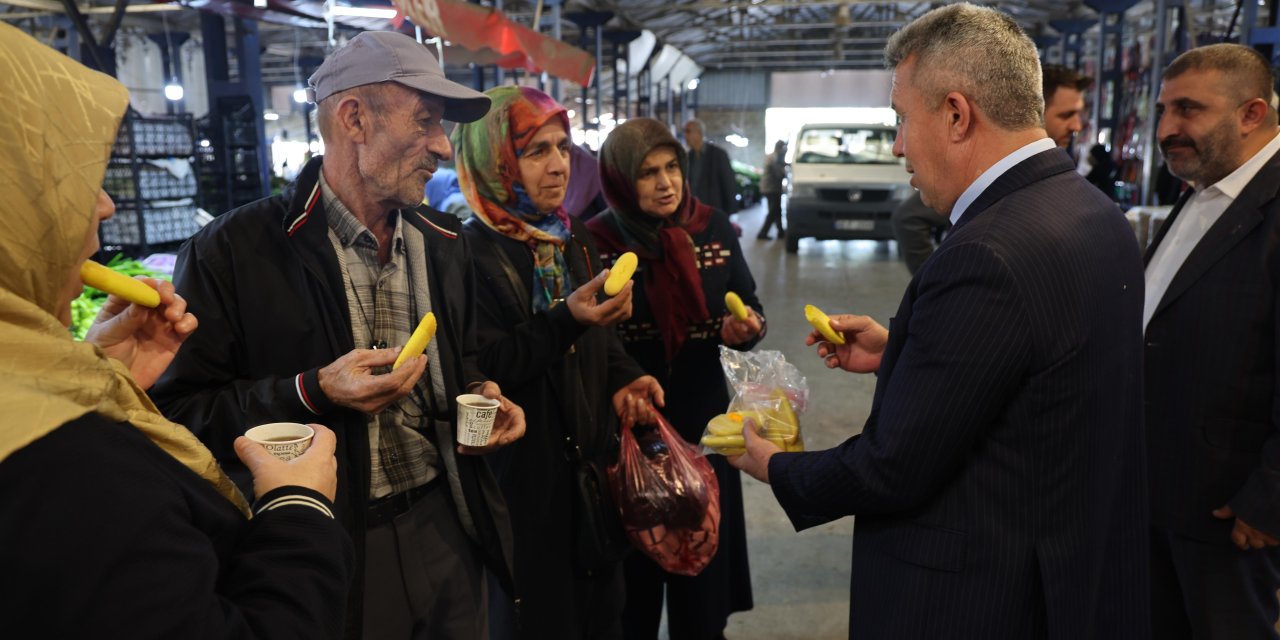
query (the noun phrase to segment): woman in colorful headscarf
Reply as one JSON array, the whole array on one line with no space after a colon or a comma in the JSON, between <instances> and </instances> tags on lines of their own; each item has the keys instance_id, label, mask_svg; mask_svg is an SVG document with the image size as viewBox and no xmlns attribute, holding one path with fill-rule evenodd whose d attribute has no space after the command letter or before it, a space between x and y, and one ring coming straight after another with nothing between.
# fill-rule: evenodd
<instances>
[{"instance_id":1,"label":"woman in colorful headscarf","mask_svg":"<svg viewBox=\"0 0 1280 640\"><path fill-rule=\"evenodd\" d=\"M528 87L501 87L488 91L493 106L483 119L456 127L453 137L460 186L475 214L463 227L478 269L477 314L480 367L526 410L526 438L490 456L507 501L514 531L516 588L520 600L519 637L535 640L621 638L622 579L619 561L626 543L598 554L582 553L594 546L582 537L583 514L578 509L580 458L601 468L616 459L618 419L626 426L635 421L647 422L650 403L662 405L662 388L628 357L610 327L631 314L631 284L611 299L599 294L606 276L589 232L563 208L570 172L569 122L564 108L542 92ZM494 601L493 635L500 639L516 637L512 611L501 611ZM614 507L602 487L603 513L614 514ZM617 521L612 523L619 541L624 541Z\"/></svg>"},{"instance_id":2,"label":"woman in colorful headscarf","mask_svg":"<svg viewBox=\"0 0 1280 640\"><path fill-rule=\"evenodd\" d=\"M161 416L144 391L161 374L197 323L169 282L145 281L160 292L160 306L150 310L111 295L84 342L74 341L67 328L72 300L80 294L79 266L98 249L98 224L113 215L114 204L100 188L117 128L129 102L123 85L47 48L11 26L0 23L0 78L8 89L0 95L0 298L0 583L0 616L6 637L201 638L341 637L352 558L351 542L330 513L336 483L333 433L319 425L309 452L287 464L241 437L235 450L252 471L259 501L252 509L193 433Z\"/></svg>"},{"instance_id":3,"label":"woman in colorful headscarf","mask_svg":"<svg viewBox=\"0 0 1280 640\"><path fill-rule=\"evenodd\" d=\"M601 148L600 167L604 194L611 208L587 223L608 263L626 250L639 256L632 318L618 327L627 351L668 390L666 408L661 412L686 440L696 443L710 418L725 411L730 400L719 360L719 345L741 350L751 349L764 335L764 319L753 281L728 215L696 200L689 188L686 153L665 125L651 118L630 119L611 132ZM721 525L718 553L697 577L669 574L646 556L634 553L625 563L627 598L624 622L628 638L652 640L657 635L665 590L670 638L720 639L730 613L752 608L740 475L720 456L709 456L720 486ZM726 311L724 299L727 291L736 292L750 309L747 320L738 320Z\"/></svg>"}]
</instances>

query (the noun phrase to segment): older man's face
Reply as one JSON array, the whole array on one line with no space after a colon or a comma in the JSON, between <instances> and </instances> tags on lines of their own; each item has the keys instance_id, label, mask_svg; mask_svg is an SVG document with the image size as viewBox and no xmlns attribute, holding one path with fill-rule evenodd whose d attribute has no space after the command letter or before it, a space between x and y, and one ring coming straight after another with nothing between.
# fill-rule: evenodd
<instances>
[{"instance_id":1,"label":"older man's face","mask_svg":"<svg viewBox=\"0 0 1280 640\"><path fill-rule=\"evenodd\" d=\"M696 151L700 151L704 142L704 137L701 128L693 122L685 123L684 130L685 138L690 148Z\"/></svg>"},{"instance_id":2,"label":"older man's face","mask_svg":"<svg viewBox=\"0 0 1280 640\"><path fill-rule=\"evenodd\" d=\"M383 113L373 115L371 126L359 151L358 170L370 195L379 202L397 207L410 207L422 203L425 185L437 169L439 162L452 158L452 148L442 124L444 105L442 100L390 82L383 89Z\"/></svg>"}]
</instances>

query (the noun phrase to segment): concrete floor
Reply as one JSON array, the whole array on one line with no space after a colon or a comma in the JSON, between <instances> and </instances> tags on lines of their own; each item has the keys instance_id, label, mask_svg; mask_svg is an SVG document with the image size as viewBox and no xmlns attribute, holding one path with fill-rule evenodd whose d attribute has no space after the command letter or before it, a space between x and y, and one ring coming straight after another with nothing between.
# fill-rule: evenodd
<instances>
[{"instance_id":1,"label":"concrete floor","mask_svg":"<svg viewBox=\"0 0 1280 640\"><path fill-rule=\"evenodd\" d=\"M864 313L887 325L910 278L893 242L801 240L799 255L787 255L783 241L754 239L763 219L763 205L758 204L734 216L743 230L741 242L769 321L769 333L757 349L778 350L806 376L810 387L809 410L800 418L807 447L812 450L830 448L859 432L869 412L875 381L874 377L827 369L804 340L810 329L803 315L804 304L813 304L829 313ZM732 640L834 640L847 638L847 626L852 517L796 534L767 485L743 477L750 564L755 603L754 610L731 616L725 635Z\"/></svg>"}]
</instances>

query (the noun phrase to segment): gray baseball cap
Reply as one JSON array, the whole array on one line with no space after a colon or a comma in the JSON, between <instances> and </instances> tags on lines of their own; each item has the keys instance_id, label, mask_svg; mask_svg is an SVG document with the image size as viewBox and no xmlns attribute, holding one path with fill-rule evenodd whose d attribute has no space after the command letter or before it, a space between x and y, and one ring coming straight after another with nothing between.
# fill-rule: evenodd
<instances>
[{"instance_id":1,"label":"gray baseball cap","mask_svg":"<svg viewBox=\"0 0 1280 640\"><path fill-rule=\"evenodd\" d=\"M491 101L488 96L447 79L439 63L426 47L407 35L390 31L368 31L360 33L340 49L328 56L308 81L308 99L317 103L338 92L360 86L391 81L442 99L445 105L444 119L457 122L471 122L482 118L490 108Z\"/></svg>"}]
</instances>

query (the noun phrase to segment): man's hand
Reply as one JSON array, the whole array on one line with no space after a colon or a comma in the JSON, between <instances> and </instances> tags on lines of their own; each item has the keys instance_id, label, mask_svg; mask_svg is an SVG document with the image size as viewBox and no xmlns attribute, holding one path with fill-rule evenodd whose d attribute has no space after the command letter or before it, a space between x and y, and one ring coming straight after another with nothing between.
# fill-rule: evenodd
<instances>
[{"instance_id":1,"label":"man's hand","mask_svg":"<svg viewBox=\"0 0 1280 640\"><path fill-rule=\"evenodd\" d=\"M302 486L319 492L331 501L335 500L337 484L336 436L330 429L318 424L309 424L315 432L311 445L302 455L287 462L276 457L260 445L241 435L234 442L235 452L251 473L254 481L254 491L257 496L262 496L275 489L284 486Z\"/></svg>"},{"instance_id":2,"label":"man's hand","mask_svg":"<svg viewBox=\"0 0 1280 640\"><path fill-rule=\"evenodd\" d=\"M504 397L498 384L492 381L487 381L470 391L488 398L498 400L500 404L489 439L485 445L479 447L458 445L457 450L460 454L474 455L487 453L508 445L523 437L526 430L525 416L522 408Z\"/></svg>"},{"instance_id":3,"label":"man's hand","mask_svg":"<svg viewBox=\"0 0 1280 640\"><path fill-rule=\"evenodd\" d=\"M868 316L846 315L835 315L829 317L831 329L844 335L846 341L844 345L835 345L829 342L816 330L812 331L806 339L806 345L818 344L818 355L823 358L828 368L838 367L850 372L869 373L877 371L888 339L888 331Z\"/></svg>"},{"instance_id":4,"label":"man's hand","mask_svg":"<svg viewBox=\"0 0 1280 640\"><path fill-rule=\"evenodd\" d=\"M629 318L632 312L632 298L633 282L628 282L618 294L602 302L597 301L597 296L609 274L609 270L604 270L594 278L576 289L565 301L574 320L584 326L608 326Z\"/></svg>"},{"instance_id":5,"label":"man's hand","mask_svg":"<svg viewBox=\"0 0 1280 640\"><path fill-rule=\"evenodd\" d=\"M754 309L748 308L748 318L740 321L731 314L726 314L723 319L720 334L722 343L727 346L741 345L748 342L757 336L761 332L763 324L759 315Z\"/></svg>"},{"instance_id":6,"label":"man's hand","mask_svg":"<svg viewBox=\"0 0 1280 640\"><path fill-rule=\"evenodd\" d=\"M661 386L653 376L645 375L636 379L616 392L612 398L613 406L620 420L622 429L631 428L634 424L653 425L657 423L653 407L665 407L665 394Z\"/></svg>"},{"instance_id":7,"label":"man's hand","mask_svg":"<svg viewBox=\"0 0 1280 640\"><path fill-rule=\"evenodd\" d=\"M1235 519L1233 530L1231 534L1232 542L1243 551L1268 547L1280 546L1280 540L1273 536L1252 527L1236 516L1229 505L1212 511L1214 516L1223 520Z\"/></svg>"},{"instance_id":8,"label":"man's hand","mask_svg":"<svg viewBox=\"0 0 1280 640\"><path fill-rule=\"evenodd\" d=\"M376 415L395 402L409 394L425 370L427 362L425 355L407 361L394 371L380 374L373 373L375 369L392 366L402 348L398 347L393 349L356 349L342 356L329 365L319 370L318 379L322 390L331 401L339 405L357 410L369 415Z\"/></svg>"},{"instance_id":9,"label":"man's hand","mask_svg":"<svg viewBox=\"0 0 1280 640\"><path fill-rule=\"evenodd\" d=\"M160 293L160 304L154 309L131 303L111 294L86 334L85 341L97 345L108 356L125 364L140 387L145 390L151 387L172 361L182 343L199 326L196 317L186 311L186 301L176 293L171 282L149 278L137 278Z\"/></svg>"},{"instance_id":10,"label":"man's hand","mask_svg":"<svg viewBox=\"0 0 1280 640\"><path fill-rule=\"evenodd\" d=\"M782 450L774 444L757 433L757 426L752 418L747 418L743 423L743 431L746 453L738 456L728 456L727 460L733 466L762 482L769 483L769 476L768 467L771 457Z\"/></svg>"}]
</instances>

